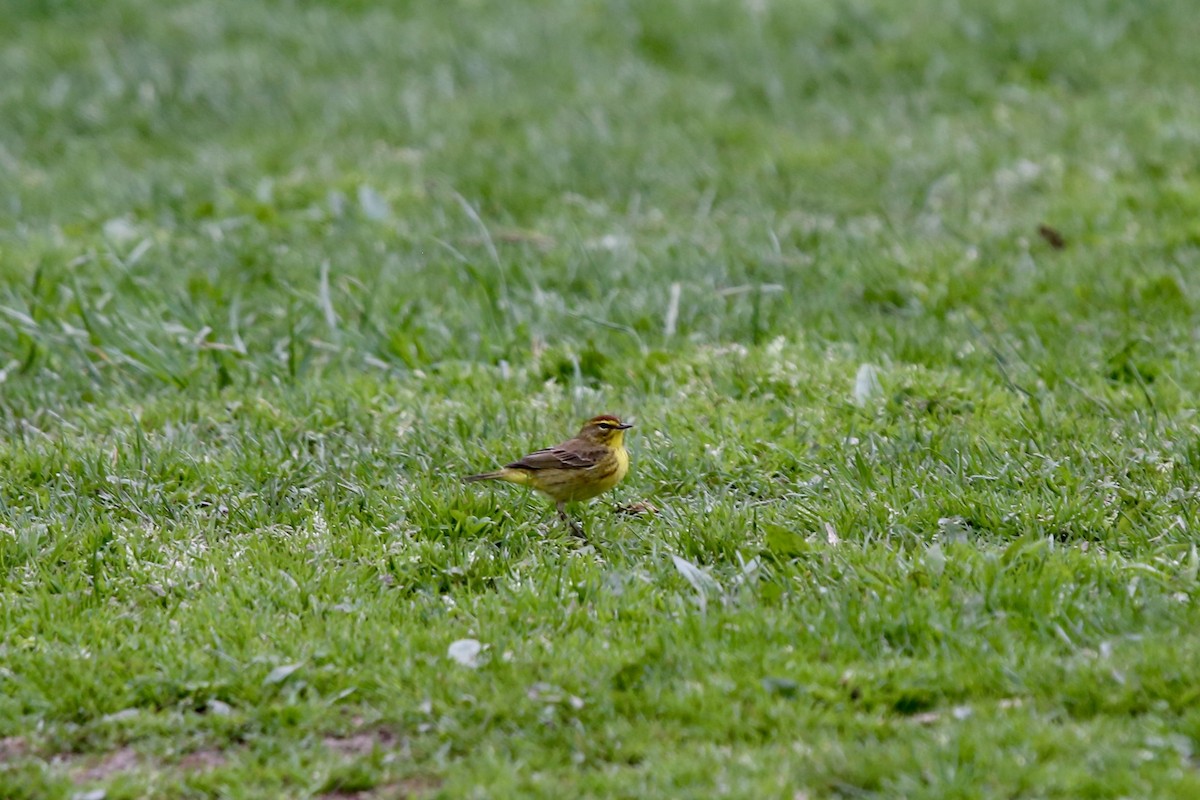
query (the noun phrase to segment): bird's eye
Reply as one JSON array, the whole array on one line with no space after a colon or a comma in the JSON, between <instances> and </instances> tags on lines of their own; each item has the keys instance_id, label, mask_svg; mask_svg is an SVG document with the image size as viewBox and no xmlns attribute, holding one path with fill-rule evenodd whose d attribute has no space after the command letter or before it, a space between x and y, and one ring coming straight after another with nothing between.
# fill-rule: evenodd
<instances>
[{"instance_id":1,"label":"bird's eye","mask_svg":"<svg viewBox=\"0 0 1200 800\"><path fill-rule=\"evenodd\" d=\"M600 422L602 423L598 423L598 427L603 430L609 430L613 427L610 423L604 422Z\"/></svg>"}]
</instances>

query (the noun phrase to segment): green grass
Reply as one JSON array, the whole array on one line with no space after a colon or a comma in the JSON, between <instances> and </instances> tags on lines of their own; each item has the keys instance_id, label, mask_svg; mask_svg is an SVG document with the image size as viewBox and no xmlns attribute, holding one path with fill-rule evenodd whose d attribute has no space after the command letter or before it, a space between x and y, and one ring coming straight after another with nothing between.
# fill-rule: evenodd
<instances>
[{"instance_id":1,"label":"green grass","mask_svg":"<svg viewBox=\"0 0 1200 800\"><path fill-rule=\"evenodd\" d=\"M8 5L0 38L0 735L0 796L13 798L508 797L1194 797L1200 790L1199 348L1196 333L1200 255L1200 20L1190 3L981 1L444 3L59 1ZM509 487L463 486L458 478L559 439L600 411L635 418L633 473L612 497L581 510L594 547L570 539L544 501ZM654 517L620 517L610 506L643 499L659 507ZM447 656L461 638L483 645L474 667ZM1043 223L1063 233L1063 250L1038 237Z\"/></svg>"}]
</instances>

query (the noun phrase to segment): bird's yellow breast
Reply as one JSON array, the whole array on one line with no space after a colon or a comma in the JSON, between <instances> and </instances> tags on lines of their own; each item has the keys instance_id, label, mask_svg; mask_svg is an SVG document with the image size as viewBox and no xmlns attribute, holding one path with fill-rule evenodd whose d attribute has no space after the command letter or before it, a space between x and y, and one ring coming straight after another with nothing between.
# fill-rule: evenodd
<instances>
[{"instance_id":1,"label":"bird's yellow breast","mask_svg":"<svg viewBox=\"0 0 1200 800\"><path fill-rule=\"evenodd\" d=\"M627 475L629 468L629 453L624 447L618 447L613 449L611 458L602 461L587 471L591 473L586 481L579 481L569 488L564 499L575 501L588 500L612 489Z\"/></svg>"},{"instance_id":2,"label":"bird's yellow breast","mask_svg":"<svg viewBox=\"0 0 1200 800\"><path fill-rule=\"evenodd\" d=\"M557 500L575 502L591 499L612 489L625 477L629 469L629 453L624 447L612 448L610 455L584 469L550 469L527 473L521 480L507 479L513 482L525 483Z\"/></svg>"},{"instance_id":3,"label":"bird's yellow breast","mask_svg":"<svg viewBox=\"0 0 1200 800\"><path fill-rule=\"evenodd\" d=\"M627 449L622 445L616 448L616 455L618 466L612 484L614 486L622 480L628 472L630 464L630 458Z\"/></svg>"}]
</instances>

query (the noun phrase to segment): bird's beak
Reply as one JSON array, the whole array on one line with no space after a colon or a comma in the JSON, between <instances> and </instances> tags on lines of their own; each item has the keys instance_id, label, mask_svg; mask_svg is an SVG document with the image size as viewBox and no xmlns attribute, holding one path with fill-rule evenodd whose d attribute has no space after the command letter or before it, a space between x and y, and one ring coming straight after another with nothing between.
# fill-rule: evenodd
<instances>
[{"instance_id":1,"label":"bird's beak","mask_svg":"<svg viewBox=\"0 0 1200 800\"><path fill-rule=\"evenodd\" d=\"M626 430L634 427L634 423L623 423L615 427L619 430Z\"/></svg>"}]
</instances>

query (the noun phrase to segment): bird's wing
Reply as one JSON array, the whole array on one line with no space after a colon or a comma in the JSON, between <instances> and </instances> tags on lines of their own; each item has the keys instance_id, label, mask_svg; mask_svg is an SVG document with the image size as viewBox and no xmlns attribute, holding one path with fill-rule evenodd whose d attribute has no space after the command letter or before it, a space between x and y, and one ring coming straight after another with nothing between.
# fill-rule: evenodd
<instances>
[{"instance_id":1,"label":"bird's wing","mask_svg":"<svg viewBox=\"0 0 1200 800\"><path fill-rule=\"evenodd\" d=\"M506 468L531 470L558 469L583 469L593 466L601 460L606 451L602 446L571 442L533 452L516 461L506 465Z\"/></svg>"}]
</instances>

